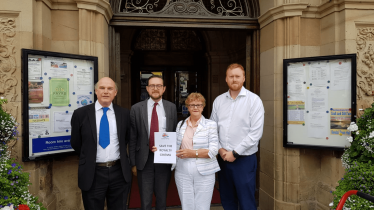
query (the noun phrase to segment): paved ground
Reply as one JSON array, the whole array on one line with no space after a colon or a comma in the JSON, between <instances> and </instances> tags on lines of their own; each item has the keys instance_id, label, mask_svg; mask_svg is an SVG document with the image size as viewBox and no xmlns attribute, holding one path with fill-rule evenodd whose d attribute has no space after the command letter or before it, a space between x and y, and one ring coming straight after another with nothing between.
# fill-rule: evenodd
<instances>
[{"instance_id":1,"label":"paved ground","mask_svg":"<svg viewBox=\"0 0 374 210\"><path fill-rule=\"evenodd\" d=\"M220 205L211 205L211 206L210 210L224 210L222 206ZM182 208L180 207L168 207L167 210L182 210ZM137 209L130 209L133 210L139 210ZM257 209L260 210L260 208Z\"/></svg>"}]
</instances>

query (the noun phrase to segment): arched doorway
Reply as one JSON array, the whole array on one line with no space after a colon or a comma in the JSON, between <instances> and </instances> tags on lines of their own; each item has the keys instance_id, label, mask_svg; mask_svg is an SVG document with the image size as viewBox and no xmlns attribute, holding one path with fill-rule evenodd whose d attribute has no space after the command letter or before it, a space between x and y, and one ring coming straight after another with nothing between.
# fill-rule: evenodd
<instances>
[{"instance_id":1,"label":"arched doorway","mask_svg":"<svg viewBox=\"0 0 374 210\"><path fill-rule=\"evenodd\" d=\"M242 64L246 71L246 88L257 94L260 94L259 47L259 27L257 18L259 14L259 0L238 0L229 2L236 2L225 6L225 12L220 12L221 3L226 1L216 0L171 0L160 4L158 0L144 1L135 2L124 0L110 0L114 15L110 24L109 38L110 66L110 76L114 78L121 86L117 103L126 108L131 108L132 104L139 102L142 98L141 82L150 74L162 72L167 88L164 98L175 103L179 103L177 93L182 91L175 89L182 86L186 75L176 75L188 71L187 92L196 91L201 92L206 98L208 103L204 111L204 116L209 117L211 112L213 100L219 95L228 90L225 80L225 72L228 64L236 62ZM177 50L172 47L172 37L173 31L191 31L195 33L198 41L200 48ZM146 42L140 48L136 48L136 41L144 34ZM256 198L258 202L259 176L259 170L258 168ZM151 41L154 37L158 37L156 42ZM136 6L134 11L129 9L134 5ZM260 151L257 155L259 164L260 158ZM183 38L176 43L183 43ZM229 5L236 11L229 9ZM182 119L181 109L179 115ZM149 9L152 4L153 10ZM193 87L188 89L189 84ZM197 87L193 88L196 83Z\"/></svg>"}]
</instances>

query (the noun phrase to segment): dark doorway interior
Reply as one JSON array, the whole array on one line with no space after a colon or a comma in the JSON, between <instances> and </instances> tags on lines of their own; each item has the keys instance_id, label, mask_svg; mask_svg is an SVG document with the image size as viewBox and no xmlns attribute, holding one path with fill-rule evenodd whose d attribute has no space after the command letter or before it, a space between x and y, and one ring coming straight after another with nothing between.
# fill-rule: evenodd
<instances>
[{"instance_id":1,"label":"dark doorway interior","mask_svg":"<svg viewBox=\"0 0 374 210\"><path fill-rule=\"evenodd\" d=\"M145 88L149 76L156 74L163 77L166 88L163 98L176 104L178 112L179 121L187 116L187 111L184 102L190 92L198 92L207 97L208 83L203 81L207 81L208 73L208 68L205 56L205 49L203 41L199 32L191 30L167 29L140 29L134 39L132 48L134 52L131 62L131 69L132 93L131 104L147 99L148 95ZM204 117L209 117L208 110L204 109Z\"/></svg>"}]
</instances>

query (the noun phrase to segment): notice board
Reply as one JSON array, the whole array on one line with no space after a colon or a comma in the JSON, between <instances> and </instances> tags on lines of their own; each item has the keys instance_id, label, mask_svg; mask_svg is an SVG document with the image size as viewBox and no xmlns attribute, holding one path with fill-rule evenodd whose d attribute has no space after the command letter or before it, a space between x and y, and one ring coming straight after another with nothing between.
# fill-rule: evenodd
<instances>
[{"instance_id":1,"label":"notice board","mask_svg":"<svg viewBox=\"0 0 374 210\"><path fill-rule=\"evenodd\" d=\"M22 49L23 96L23 161L29 161L69 155L74 153L70 144L71 132L71 128L70 121L74 110L92 103L96 100L96 96L94 92L94 86L98 79L98 57L68 54L34 50Z\"/></svg>"},{"instance_id":2,"label":"notice board","mask_svg":"<svg viewBox=\"0 0 374 210\"><path fill-rule=\"evenodd\" d=\"M351 122L355 121L356 105L356 54L339 55L288 59L283 59L283 146L288 147L311 148L342 150L350 144L346 138L352 134L347 129Z\"/></svg>"}]
</instances>

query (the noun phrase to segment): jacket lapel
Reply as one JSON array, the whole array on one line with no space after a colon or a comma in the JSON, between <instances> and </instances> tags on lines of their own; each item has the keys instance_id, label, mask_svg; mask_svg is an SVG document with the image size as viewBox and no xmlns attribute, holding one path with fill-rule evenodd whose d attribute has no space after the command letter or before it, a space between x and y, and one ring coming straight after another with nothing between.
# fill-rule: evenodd
<instances>
[{"instance_id":1,"label":"jacket lapel","mask_svg":"<svg viewBox=\"0 0 374 210\"><path fill-rule=\"evenodd\" d=\"M168 118L170 115L169 111L170 109L168 108L168 104L164 102L166 101L164 100L162 100L164 109L165 116L166 122L166 132L171 131L173 130L168 128L170 127L169 126L171 122L170 123L170 119L169 121Z\"/></svg>"},{"instance_id":2,"label":"jacket lapel","mask_svg":"<svg viewBox=\"0 0 374 210\"><path fill-rule=\"evenodd\" d=\"M96 144L97 142L97 135L96 120L96 116L95 103L94 103L88 107L88 111L87 109L90 124L93 137L93 138Z\"/></svg>"},{"instance_id":3,"label":"jacket lapel","mask_svg":"<svg viewBox=\"0 0 374 210\"><path fill-rule=\"evenodd\" d=\"M117 131L117 135L119 140L121 139L120 136L121 132L119 131L122 129L121 120L120 112L119 107L113 104L113 108L115 113L116 121Z\"/></svg>"},{"instance_id":4,"label":"jacket lapel","mask_svg":"<svg viewBox=\"0 0 374 210\"><path fill-rule=\"evenodd\" d=\"M199 132L200 130L201 132L201 129L205 127L205 120L204 116L201 116L201 120L196 130L195 134Z\"/></svg>"},{"instance_id":5,"label":"jacket lapel","mask_svg":"<svg viewBox=\"0 0 374 210\"><path fill-rule=\"evenodd\" d=\"M148 111L147 106L148 100L146 100L142 103L141 112L142 118L144 123L145 129L146 127L146 131L148 134L149 136L148 120Z\"/></svg>"}]
</instances>

